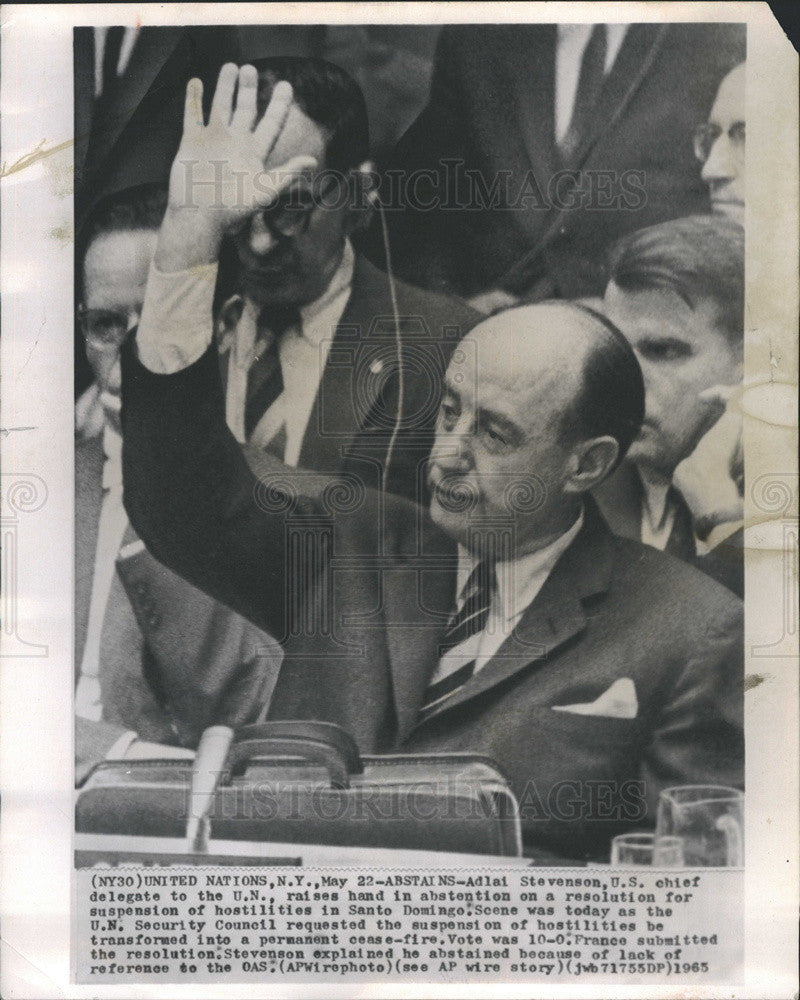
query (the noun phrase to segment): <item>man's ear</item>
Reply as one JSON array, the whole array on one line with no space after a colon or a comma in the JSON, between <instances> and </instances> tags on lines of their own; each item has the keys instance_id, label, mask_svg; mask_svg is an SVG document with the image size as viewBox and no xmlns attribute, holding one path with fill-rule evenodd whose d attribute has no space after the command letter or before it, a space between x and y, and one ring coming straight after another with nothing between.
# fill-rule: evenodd
<instances>
[{"instance_id":1,"label":"man's ear","mask_svg":"<svg viewBox=\"0 0 800 1000\"><path fill-rule=\"evenodd\" d=\"M368 228L378 201L378 183L379 179L374 164L370 161L365 161L356 168L351 169L349 173L349 184L350 200L348 206L348 233Z\"/></svg>"},{"instance_id":2,"label":"man's ear","mask_svg":"<svg viewBox=\"0 0 800 1000\"><path fill-rule=\"evenodd\" d=\"M619 444L610 434L579 443L573 449L568 461L567 472L564 484L565 492L577 494L588 492L608 477L615 465L619 452Z\"/></svg>"}]
</instances>

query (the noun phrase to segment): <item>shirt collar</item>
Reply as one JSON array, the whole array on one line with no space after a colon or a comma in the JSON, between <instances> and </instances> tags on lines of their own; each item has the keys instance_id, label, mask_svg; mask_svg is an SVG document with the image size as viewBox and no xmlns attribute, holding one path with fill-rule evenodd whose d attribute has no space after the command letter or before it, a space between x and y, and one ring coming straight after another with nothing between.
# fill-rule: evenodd
<instances>
[{"instance_id":1,"label":"shirt collar","mask_svg":"<svg viewBox=\"0 0 800 1000\"><path fill-rule=\"evenodd\" d=\"M300 307L300 313L303 327L302 334L306 339L310 339L315 343L319 343L323 338L324 331L318 331L315 327L314 320L336 299L349 288L352 283L354 268L354 253L349 238L345 242L342 258L338 267L326 289L319 298L308 304Z\"/></svg>"},{"instance_id":2,"label":"shirt collar","mask_svg":"<svg viewBox=\"0 0 800 1000\"><path fill-rule=\"evenodd\" d=\"M607 75L614 63L627 33L630 23L606 23L607 49L604 70ZM559 23L557 27L557 36L559 45L578 44L579 38L585 47L594 25L591 23Z\"/></svg>"},{"instance_id":3,"label":"shirt collar","mask_svg":"<svg viewBox=\"0 0 800 1000\"><path fill-rule=\"evenodd\" d=\"M515 619L533 602L560 558L576 538L584 523L584 513L583 508L574 524L565 532L545 547L507 562L498 562L496 566L497 589L496 600L497 610L507 622ZM464 587L478 560L460 544L458 548L457 591L460 599Z\"/></svg>"},{"instance_id":4,"label":"shirt collar","mask_svg":"<svg viewBox=\"0 0 800 1000\"><path fill-rule=\"evenodd\" d=\"M247 369L252 362L258 335L258 319L257 312L252 303L237 294L229 298L223 305L216 323L217 348L221 355L235 347L237 365ZM316 347L330 333L325 324L316 324L315 320L342 295L348 291L352 283L355 263L355 255L350 241L346 239L341 261L326 289L318 299L299 308L302 326L300 335Z\"/></svg>"},{"instance_id":5,"label":"shirt collar","mask_svg":"<svg viewBox=\"0 0 800 1000\"><path fill-rule=\"evenodd\" d=\"M122 488L122 437L106 422L103 432L103 450L105 458L102 473L102 485L104 489L121 492Z\"/></svg>"},{"instance_id":6,"label":"shirt collar","mask_svg":"<svg viewBox=\"0 0 800 1000\"><path fill-rule=\"evenodd\" d=\"M643 487L642 496L642 515L648 522L653 530L657 530L663 525L668 512L668 503L670 487L670 481L664 478L647 475L639 468L639 476Z\"/></svg>"}]
</instances>

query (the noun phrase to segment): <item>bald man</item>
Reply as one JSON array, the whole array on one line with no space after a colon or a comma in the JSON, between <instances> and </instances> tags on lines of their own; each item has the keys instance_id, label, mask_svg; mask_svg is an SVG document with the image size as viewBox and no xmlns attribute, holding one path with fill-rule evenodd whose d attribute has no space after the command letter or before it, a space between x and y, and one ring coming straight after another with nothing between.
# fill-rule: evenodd
<instances>
[{"instance_id":1,"label":"bald man","mask_svg":"<svg viewBox=\"0 0 800 1000\"><path fill-rule=\"evenodd\" d=\"M614 469L640 428L645 391L634 353L618 329L591 309L560 302L521 307L483 321L459 344L448 364L427 477L432 496L429 516L401 498L376 494L353 480L320 480L262 454L256 475L226 426L218 369L212 349L180 371L162 375L147 366L147 348L169 335L169 319L145 305L141 327L123 355L124 496L131 521L156 557L278 638L286 654L269 709L270 718L321 719L342 725L365 753L458 751L490 755L501 765L519 799L526 848L575 859L607 856L612 835L653 821L660 789L677 784L742 784L742 603L690 567L636 541L613 537L587 494Z\"/></svg>"}]
</instances>

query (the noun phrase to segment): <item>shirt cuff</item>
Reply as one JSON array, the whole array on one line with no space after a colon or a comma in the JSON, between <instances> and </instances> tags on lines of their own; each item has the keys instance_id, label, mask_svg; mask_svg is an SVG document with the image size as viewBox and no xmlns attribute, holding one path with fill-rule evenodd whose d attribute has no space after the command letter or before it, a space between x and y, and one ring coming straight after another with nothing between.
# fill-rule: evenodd
<instances>
[{"instance_id":1,"label":"shirt cuff","mask_svg":"<svg viewBox=\"0 0 800 1000\"><path fill-rule=\"evenodd\" d=\"M190 270L172 273L161 272L152 261L150 268L143 309L136 337L139 359L144 366L155 374L173 374L190 366L204 354L213 339L213 303L218 267L216 263L194 267Z\"/></svg>"},{"instance_id":2,"label":"shirt cuff","mask_svg":"<svg viewBox=\"0 0 800 1000\"><path fill-rule=\"evenodd\" d=\"M138 734L134 731L126 731L115 741L106 753L106 760L116 760L123 759L133 743L138 739Z\"/></svg>"}]
</instances>

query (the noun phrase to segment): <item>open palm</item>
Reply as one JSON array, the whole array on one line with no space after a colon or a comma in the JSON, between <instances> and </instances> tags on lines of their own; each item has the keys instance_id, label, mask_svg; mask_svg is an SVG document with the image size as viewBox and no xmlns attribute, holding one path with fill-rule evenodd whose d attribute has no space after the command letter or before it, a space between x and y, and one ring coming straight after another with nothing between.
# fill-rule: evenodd
<instances>
[{"instance_id":1,"label":"open palm","mask_svg":"<svg viewBox=\"0 0 800 1000\"><path fill-rule=\"evenodd\" d=\"M239 69L234 64L225 64L220 71L207 125L204 121L202 106L203 87L200 80L192 79L187 86L182 141L171 170L169 189L170 210L197 212L197 226L215 230L220 235L260 208L268 206L304 170L315 165L313 157L298 156L267 171L265 164L285 124L293 99L292 86L283 80L275 85L269 105L260 121L256 123L257 72L253 66L246 65Z\"/></svg>"}]
</instances>

